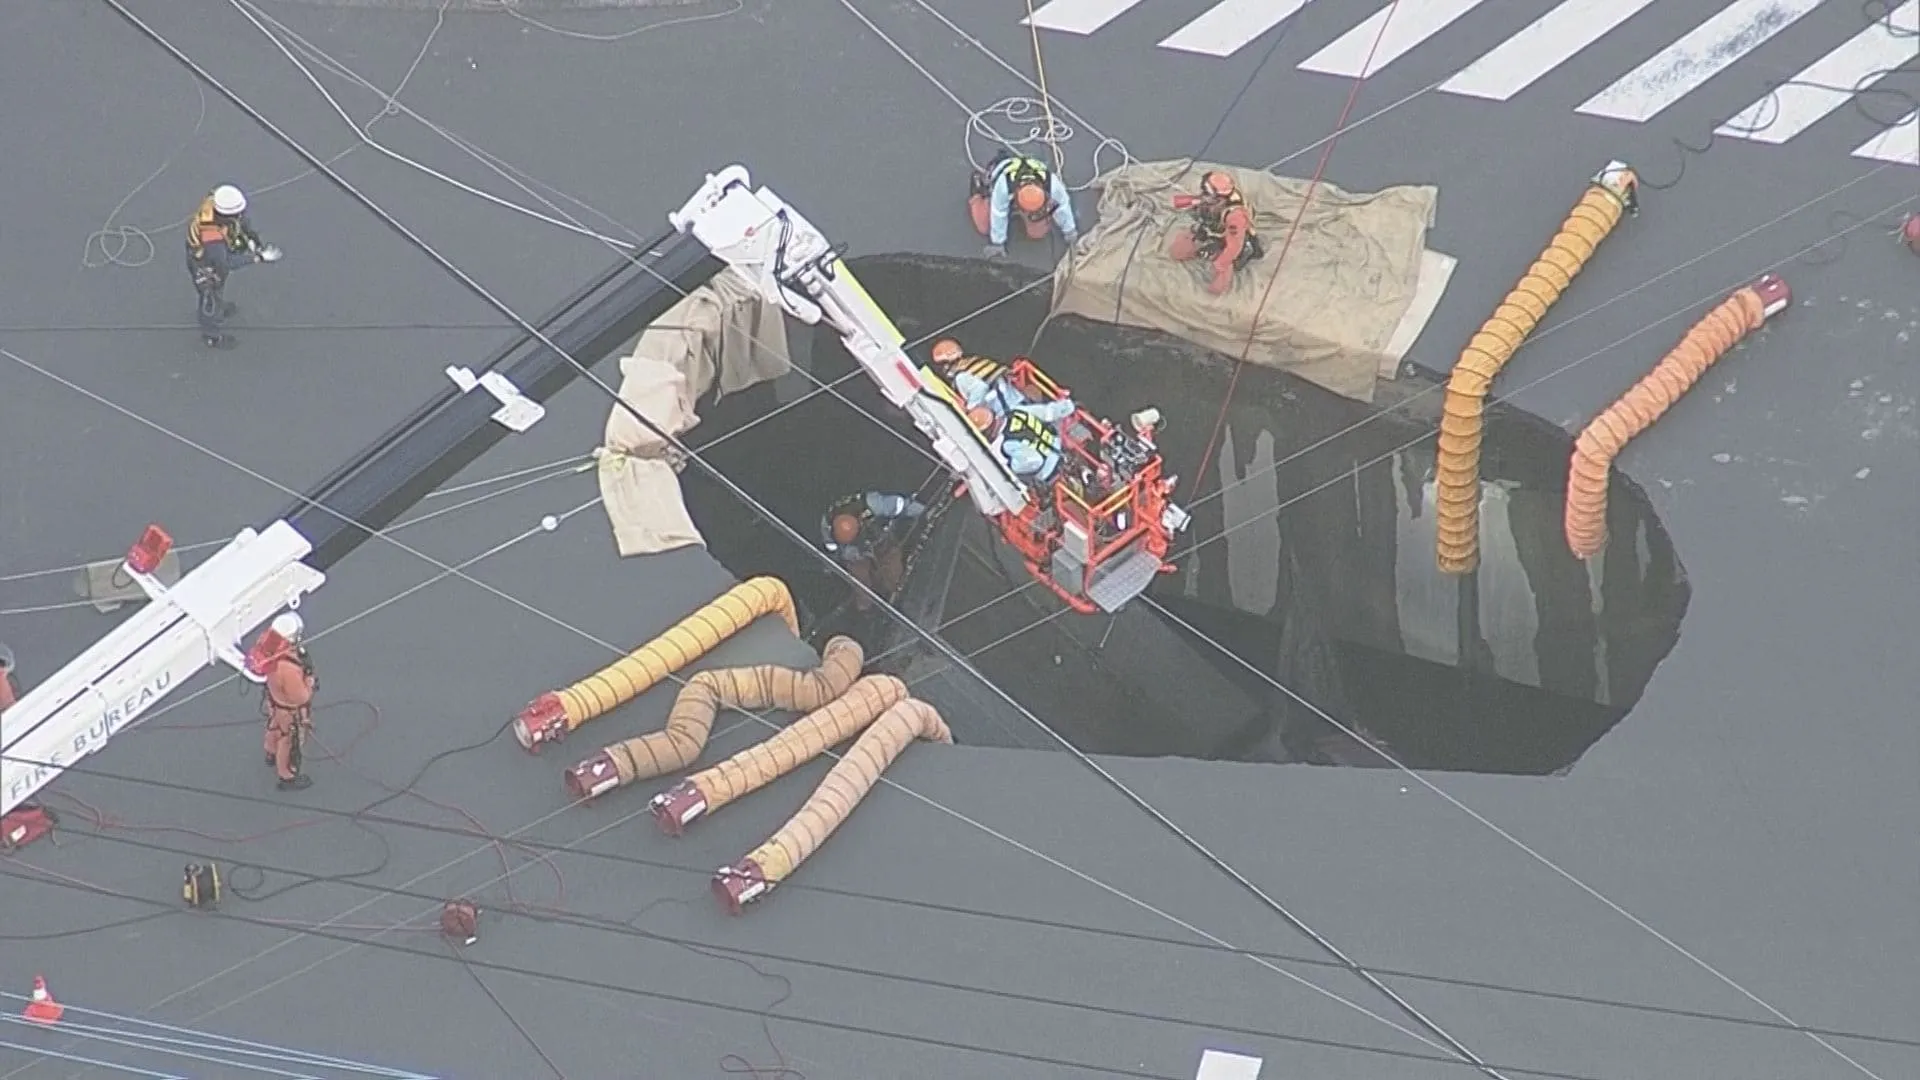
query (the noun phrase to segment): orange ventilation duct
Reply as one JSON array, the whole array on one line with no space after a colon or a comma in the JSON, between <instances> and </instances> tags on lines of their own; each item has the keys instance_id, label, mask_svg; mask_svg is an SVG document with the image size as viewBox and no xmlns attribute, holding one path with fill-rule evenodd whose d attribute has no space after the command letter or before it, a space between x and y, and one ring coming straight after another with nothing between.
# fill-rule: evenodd
<instances>
[{"instance_id":1,"label":"orange ventilation duct","mask_svg":"<svg viewBox=\"0 0 1920 1080\"><path fill-rule=\"evenodd\" d=\"M589 677L562 689L540 695L519 714L512 727L522 747L536 754L545 743L562 741L572 730L630 700L690 664L763 615L778 614L797 637L799 630L793 602L787 586L775 577L758 577L737 585L634 652Z\"/></svg>"},{"instance_id":2,"label":"orange ventilation duct","mask_svg":"<svg viewBox=\"0 0 1920 1080\"><path fill-rule=\"evenodd\" d=\"M855 682L865 661L860 643L848 637L834 637L824 647L821 666L811 672L771 665L700 671L689 677L676 699L662 730L610 745L566 771L565 781L574 798L590 799L627 784L681 770L694 762L707 742L716 716L722 708L758 710L775 708L809 713L839 698Z\"/></svg>"},{"instance_id":3,"label":"orange ventilation duct","mask_svg":"<svg viewBox=\"0 0 1920 1080\"><path fill-rule=\"evenodd\" d=\"M1791 304L1790 289L1778 275L1769 274L1734 293L1693 326L1677 346L1639 382L1585 428L1576 441L1571 460L1565 511L1565 534L1570 549L1579 558L1591 558L1605 543L1609 472L1614 459L1630 441L1653 424L1733 346Z\"/></svg>"},{"instance_id":4,"label":"orange ventilation duct","mask_svg":"<svg viewBox=\"0 0 1920 1080\"><path fill-rule=\"evenodd\" d=\"M1618 223L1623 213L1637 210L1637 177L1629 166L1614 160L1591 179L1589 187L1544 251L1471 340L1451 372L1446 391L1438 443L1436 488L1437 565L1443 573L1465 574L1478 566L1480 480L1479 464L1484 425L1484 407L1494 379Z\"/></svg>"},{"instance_id":5,"label":"orange ventilation duct","mask_svg":"<svg viewBox=\"0 0 1920 1080\"><path fill-rule=\"evenodd\" d=\"M662 831L679 836L692 821L768 784L866 728L890 708L909 696L904 682L892 676L874 675L858 679L845 695L806 716L770 738L688 778L652 799L650 806Z\"/></svg>"},{"instance_id":6,"label":"orange ventilation duct","mask_svg":"<svg viewBox=\"0 0 1920 1080\"><path fill-rule=\"evenodd\" d=\"M763 896L785 879L832 835L876 784L885 770L915 738L951 744L952 734L934 707L911 697L892 706L858 740L828 774L797 813L759 847L737 863L718 872L711 883L714 894L732 914L740 914L744 906Z\"/></svg>"}]
</instances>

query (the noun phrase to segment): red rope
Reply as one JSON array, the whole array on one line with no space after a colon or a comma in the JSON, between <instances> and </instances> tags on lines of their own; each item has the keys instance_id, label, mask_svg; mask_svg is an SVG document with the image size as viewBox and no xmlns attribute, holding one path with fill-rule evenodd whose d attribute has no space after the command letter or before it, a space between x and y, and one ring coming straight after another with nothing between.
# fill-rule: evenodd
<instances>
[{"instance_id":1,"label":"red rope","mask_svg":"<svg viewBox=\"0 0 1920 1080\"><path fill-rule=\"evenodd\" d=\"M1290 225L1274 263L1274 271L1251 320L1247 343L1233 369L1228 388L1195 478L1193 493L1197 497L1204 488L1208 467L1222 435L1240 374L1247 362L1258 334L1259 320L1278 280L1287 253L1317 190L1334 149L1344 132L1359 93L1370 76L1371 63L1382 42L1400 1L1394 0L1390 5L1330 135L1312 175L1300 210Z\"/></svg>"}]
</instances>

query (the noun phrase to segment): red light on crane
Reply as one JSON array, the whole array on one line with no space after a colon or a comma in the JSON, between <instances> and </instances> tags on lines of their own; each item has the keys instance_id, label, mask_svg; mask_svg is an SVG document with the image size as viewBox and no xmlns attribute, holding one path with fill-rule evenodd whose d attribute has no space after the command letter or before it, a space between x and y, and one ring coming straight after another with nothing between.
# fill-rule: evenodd
<instances>
[{"instance_id":1,"label":"red light on crane","mask_svg":"<svg viewBox=\"0 0 1920 1080\"><path fill-rule=\"evenodd\" d=\"M133 572L145 575L152 574L159 566L171 549L174 540L157 525L149 524L140 539L128 552L125 562Z\"/></svg>"}]
</instances>

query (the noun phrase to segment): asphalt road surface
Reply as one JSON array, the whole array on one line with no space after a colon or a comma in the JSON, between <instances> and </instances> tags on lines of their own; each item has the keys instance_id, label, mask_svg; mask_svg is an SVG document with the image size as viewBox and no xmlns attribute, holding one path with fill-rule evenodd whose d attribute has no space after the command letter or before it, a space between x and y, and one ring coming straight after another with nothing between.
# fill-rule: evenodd
<instances>
[{"instance_id":1,"label":"asphalt road surface","mask_svg":"<svg viewBox=\"0 0 1920 1080\"><path fill-rule=\"evenodd\" d=\"M1461 259L1448 294L1411 360L1441 372L1609 158L1641 170L1644 200L1501 379L1506 398L1575 430L1650 367L1706 305L1769 269L1787 276L1797 304L1725 363L1620 462L1653 495L1694 590L1680 642L1633 713L1563 778L1509 778L1131 759L1111 770L1321 933L1373 968L1425 1014L1508 1075L1883 1078L1920 1074L1917 725L1920 263L1884 235L1920 198L1911 98L1820 90L1905 62L1877 84L1913 92L1914 10L1800 1L1403 3L1374 50L1382 3L1052 2L1038 37L1071 180L1118 161L1195 155L1325 179L1350 190L1436 182L1443 193L1430 244ZM579 457L597 441L606 403L575 388L531 434L514 437L417 512L485 498L367 546L309 605L325 628L437 578L323 641L329 737L357 741L296 807L280 808L257 756L253 700L230 688L186 702L125 738L55 789L127 824L189 832L92 832L69 797L69 839L0 864L0 992L23 992L38 970L69 1003L439 1075L708 1076L724 1053L769 1059L758 1013L789 989L770 1030L806 1077L1192 1075L1207 1047L1264 1057L1266 1078L1475 1075L1351 972L1103 934L1218 941L1325 961L1298 933L1065 755L963 747L909 751L883 790L775 901L730 922L704 896L703 872L744 852L793 809L806 782L740 805L674 846L627 820L641 800L565 815L553 754L536 762L499 743L435 766L418 790L502 830L656 864L566 855L522 872L518 902L601 914L664 935L788 956L753 968L604 930L509 919L490 924L474 961L565 974L572 983L349 945L463 892L498 896L493 848L440 830L312 822L311 806L345 813L408 781L436 753L482 740L537 690L571 679L725 587L727 573L696 551L615 568L583 472L523 486L491 479ZM116 556L153 519L193 543L257 522L506 336L504 321L95 1L0 10L0 68L22 102L5 124L9 200L0 318L0 627L31 685L112 625L76 600L62 566ZM855 251L977 252L962 211L968 111L1037 92L1032 33L1017 6L800 0L599 11L474 12L210 0L129 0L131 8L522 313L534 315L611 260L603 240L654 232L705 172L737 159ZM199 348L177 226L210 185L241 182L285 261L237 276L234 352ZM73 935L172 902L183 851L340 877L193 923L177 918ZM67 1033L8 1027L0 1078L72 1075L75 1055L208 1076L258 1075ZM401 799L381 811L449 830L461 815ZM798 646L769 633L727 656L798 660ZM365 144L282 46L383 146ZM397 931L379 940L433 954L432 935ZM367 1075L338 1062L302 1066L315 1075ZM555 534L534 523L583 507ZM326 68L321 51L383 92Z\"/></svg>"}]
</instances>

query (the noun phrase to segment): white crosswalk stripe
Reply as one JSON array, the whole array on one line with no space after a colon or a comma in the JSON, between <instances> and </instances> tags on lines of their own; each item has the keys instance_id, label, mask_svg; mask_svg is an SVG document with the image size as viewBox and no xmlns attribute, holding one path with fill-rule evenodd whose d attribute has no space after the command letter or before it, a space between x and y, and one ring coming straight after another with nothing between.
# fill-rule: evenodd
<instances>
[{"instance_id":1,"label":"white crosswalk stripe","mask_svg":"<svg viewBox=\"0 0 1920 1080\"><path fill-rule=\"evenodd\" d=\"M1867 25L1842 32L1833 17L1839 0L1727 0L1648 56L1647 19L1675 15L1678 5L1647 0L1561 0L1523 26L1513 0L1375 0L1373 13L1356 26L1309 0L1218 0L1157 43L1159 48L1204 57L1229 58L1265 38L1271 46L1296 23L1332 37L1299 48L1312 53L1294 66L1301 71L1345 78L1372 77L1438 39L1450 53L1479 35L1499 38L1481 43L1476 58L1429 89L1461 97L1508 103L1537 85L1550 89L1555 71L1582 55L1581 81L1610 59L1620 65L1576 92L1591 93L1575 110L1582 115L1645 124L1703 88L1723 99L1732 85L1756 86L1755 68L1773 76L1765 85L1776 87L1718 126L1717 135L1778 146L1803 135L1866 94L1874 103L1858 113L1891 114L1920 87L1920 0L1890 0L1866 6ZM1138 16L1172 0L1048 0L1023 25L1086 38L1111 26L1152 25ZM1853 150L1854 157L1920 165L1920 110ZM1749 57L1745 75L1715 82ZM1796 62L1807 65L1790 77L1776 76ZM1826 6L1824 18L1801 21ZM1763 58L1753 54L1779 39ZM1817 49L1831 50L1808 63ZM1807 29L1782 37L1799 24Z\"/></svg>"},{"instance_id":2,"label":"white crosswalk stripe","mask_svg":"<svg viewBox=\"0 0 1920 1080\"><path fill-rule=\"evenodd\" d=\"M1851 39L1721 126L1716 134L1778 144L1787 141L1843 105L1886 73L1920 55L1920 0L1910 0Z\"/></svg>"},{"instance_id":3,"label":"white crosswalk stripe","mask_svg":"<svg viewBox=\"0 0 1920 1080\"><path fill-rule=\"evenodd\" d=\"M1644 123L1828 0L1738 0L1580 106L1577 112Z\"/></svg>"},{"instance_id":4,"label":"white crosswalk stripe","mask_svg":"<svg viewBox=\"0 0 1920 1080\"><path fill-rule=\"evenodd\" d=\"M1377 72L1481 4L1485 0L1413 0L1389 5L1299 65L1301 70L1351 77Z\"/></svg>"}]
</instances>

